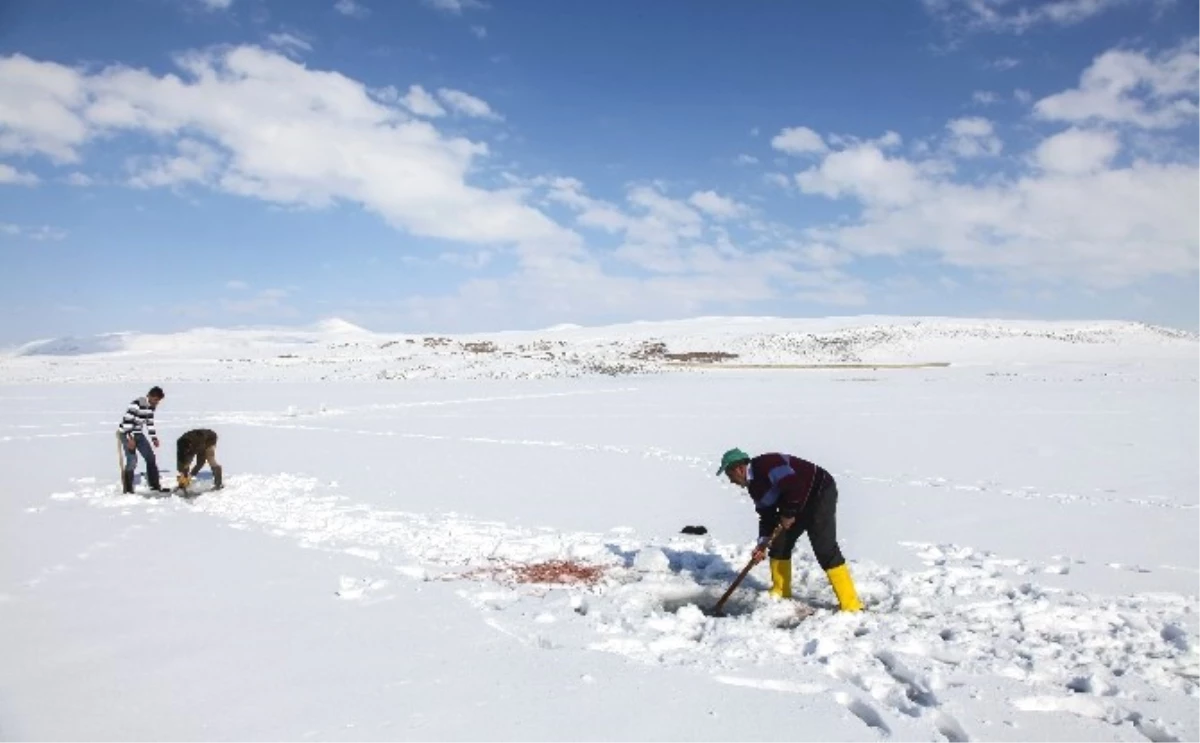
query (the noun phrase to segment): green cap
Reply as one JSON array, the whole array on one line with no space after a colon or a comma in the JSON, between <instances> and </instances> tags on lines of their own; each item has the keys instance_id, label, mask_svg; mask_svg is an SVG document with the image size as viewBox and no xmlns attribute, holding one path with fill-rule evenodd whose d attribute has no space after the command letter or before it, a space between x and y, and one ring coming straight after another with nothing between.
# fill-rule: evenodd
<instances>
[{"instance_id":1,"label":"green cap","mask_svg":"<svg viewBox=\"0 0 1200 743\"><path fill-rule=\"evenodd\" d=\"M737 448L733 448L725 452L722 457L720 467L716 473L718 475L725 473L730 466L743 462L749 461L750 457L743 451Z\"/></svg>"}]
</instances>

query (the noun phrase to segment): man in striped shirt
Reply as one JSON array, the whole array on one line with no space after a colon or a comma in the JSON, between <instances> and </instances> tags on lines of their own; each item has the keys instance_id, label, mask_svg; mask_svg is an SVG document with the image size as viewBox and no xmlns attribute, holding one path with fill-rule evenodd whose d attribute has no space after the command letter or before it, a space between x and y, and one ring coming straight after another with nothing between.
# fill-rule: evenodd
<instances>
[{"instance_id":1,"label":"man in striped shirt","mask_svg":"<svg viewBox=\"0 0 1200 743\"><path fill-rule=\"evenodd\" d=\"M134 470L136 466L138 452L146 460L147 477L151 490L155 492L169 492L162 487L154 449L160 445L155 428L154 419L155 410L165 396L161 387L154 386L146 396L137 398L130 403L125 412L116 434L125 456L124 468L122 474L123 493L133 493Z\"/></svg>"},{"instance_id":2,"label":"man in striped shirt","mask_svg":"<svg viewBox=\"0 0 1200 743\"><path fill-rule=\"evenodd\" d=\"M838 493L833 476L824 469L809 461L784 453L764 453L752 458L736 447L724 453L717 474L725 474L730 481L748 491L759 517L759 541L752 558L756 564L769 555L771 559L772 595L779 598L791 598L791 557L794 546L801 535L807 531L817 562L826 573L842 611L859 611L863 608L836 538L836 509ZM781 532L768 544L777 527Z\"/></svg>"}]
</instances>

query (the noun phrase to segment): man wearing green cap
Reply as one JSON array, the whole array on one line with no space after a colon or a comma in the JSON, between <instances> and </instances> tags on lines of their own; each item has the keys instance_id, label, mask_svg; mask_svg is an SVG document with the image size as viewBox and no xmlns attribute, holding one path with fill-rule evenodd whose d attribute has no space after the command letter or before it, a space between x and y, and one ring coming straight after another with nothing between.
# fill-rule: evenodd
<instances>
[{"instance_id":1,"label":"man wearing green cap","mask_svg":"<svg viewBox=\"0 0 1200 743\"><path fill-rule=\"evenodd\" d=\"M781 453L765 453L752 458L742 450L735 448L724 452L717 475L725 474L730 481L748 491L759 515L759 541L752 558L756 564L769 555L771 559L772 597L791 598L791 555L796 541L807 530L816 559L826 574L843 611L861 611L862 607L847 566L836 540L836 517L837 489L833 476L822 468L798 457ZM782 526L784 532L768 547L767 542L777 526Z\"/></svg>"}]
</instances>

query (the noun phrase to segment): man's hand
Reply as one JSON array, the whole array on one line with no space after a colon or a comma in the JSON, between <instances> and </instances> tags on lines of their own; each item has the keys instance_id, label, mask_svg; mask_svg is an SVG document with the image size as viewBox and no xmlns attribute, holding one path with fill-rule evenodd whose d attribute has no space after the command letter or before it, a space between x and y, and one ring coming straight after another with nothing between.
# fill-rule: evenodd
<instances>
[{"instance_id":1,"label":"man's hand","mask_svg":"<svg viewBox=\"0 0 1200 743\"><path fill-rule=\"evenodd\" d=\"M794 525L795 521L795 517L783 517L780 522L780 525L784 531L788 530Z\"/></svg>"},{"instance_id":2,"label":"man's hand","mask_svg":"<svg viewBox=\"0 0 1200 743\"><path fill-rule=\"evenodd\" d=\"M155 448L159 448L159 440L156 436L152 438L152 443Z\"/></svg>"},{"instance_id":3,"label":"man's hand","mask_svg":"<svg viewBox=\"0 0 1200 743\"><path fill-rule=\"evenodd\" d=\"M767 551L766 549L766 545L761 545L756 547L751 556L752 564L756 565L765 559Z\"/></svg>"},{"instance_id":4,"label":"man's hand","mask_svg":"<svg viewBox=\"0 0 1200 743\"><path fill-rule=\"evenodd\" d=\"M130 451L134 451L136 448L135 440L131 437L126 437L126 448Z\"/></svg>"}]
</instances>

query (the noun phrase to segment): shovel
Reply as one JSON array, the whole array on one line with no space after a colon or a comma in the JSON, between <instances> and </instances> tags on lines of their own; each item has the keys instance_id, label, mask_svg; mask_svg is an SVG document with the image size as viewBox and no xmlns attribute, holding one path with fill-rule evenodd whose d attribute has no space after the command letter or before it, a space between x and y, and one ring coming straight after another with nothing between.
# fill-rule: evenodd
<instances>
[{"instance_id":1,"label":"shovel","mask_svg":"<svg viewBox=\"0 0 1200 743\"><path fill-rule=\"evenodd\" d=\"M725 603L755 564L753 557L753 555L725 592L710 612L711 615L718 617L723 615L722 611ZM768 549L783 531L782 523L775 528L764 547Z\"/></svg>"}]
</instances>

